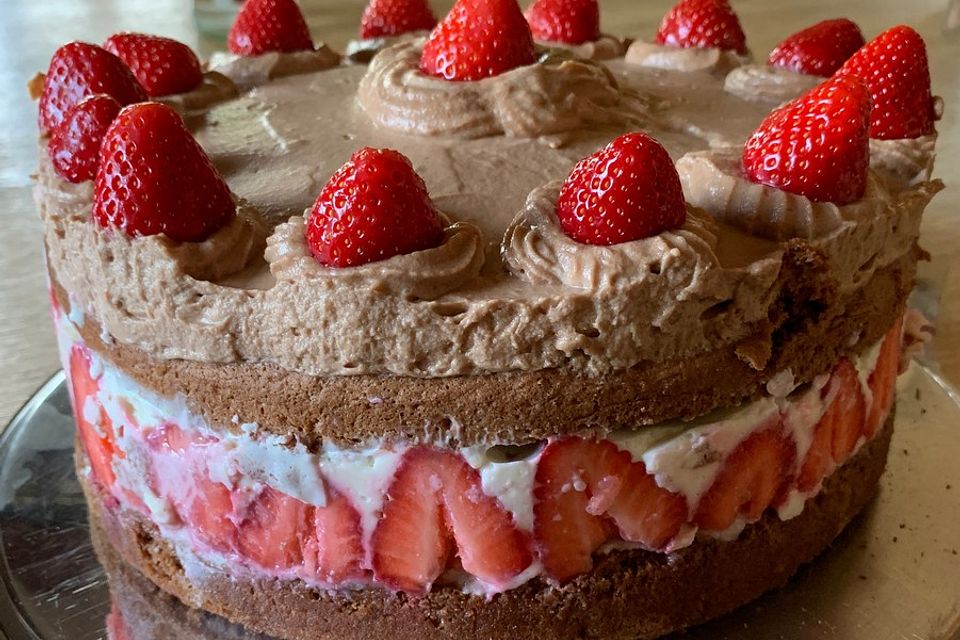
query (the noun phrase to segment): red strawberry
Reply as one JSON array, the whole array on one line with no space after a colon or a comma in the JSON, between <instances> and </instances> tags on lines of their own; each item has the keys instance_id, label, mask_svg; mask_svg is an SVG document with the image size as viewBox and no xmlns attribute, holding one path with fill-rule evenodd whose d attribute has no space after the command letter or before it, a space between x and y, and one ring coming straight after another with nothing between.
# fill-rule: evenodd
<instances>
[{"instance_id":1,"label":"red strawberry","mask_svg":"<svg viewBox=\"0 0 960 640\"><path fill-rule=\"evenodd\" d=\"M526 16L534 38L538 40L576 45L596 40L600 37L600 16L598 0L537 0L527 9Z\"/></svg>"},{"instance_id":2,"label":"red strawberry","mask_svg":"<svg viewBox=\"0 0 960 640\"><path fill-rule=\"evenodd\" d=\"M532 64L536 58L533 38L528 24L515 0L458 0L450 12L434 29L424 48L419 66L423 73L453 81L474 81L501 74L517 67Z\"/></svg>"},{"instance_id":3,"label":"red strawberry","mask_svg":"<svg viewBox=\"0 0 960 640\"><path fill-rule=\"evenodd\" d=\"M119 33L110 37L104 44L104 48L118 56L129 67L149 96L156 97L189 92L199 86L203 80L201 65L195 53L186 45L173 39L157 36L135 33Z\"/></svg>"},{"instance_id":4,"label":"red strawberry","mask_svg":"<svg viewBox=\"0 0 960 640\"><path fill-rule=\"evenodd\" d=\"M307 240L312 253L321 264L337 267L354 266L435 247L443 242L443 223L429 196L425 185L406 157L394 150L366 148L356 152L330 179L317 198L308 221Z\"/></svg>"},{"instance_id":5,"label":"red strawberry","mask_svg":"<svg viewBox=\"0 0 960 640\"><path fill-rule=\"evenodd\" d=\"M918 33L908 26L896 26L881 34L865 45L850 58L836 74L841 75L854 75L862 79L869 89L873 102L869 134L871 138L882 139L914 138L932 133L936 116L925 43Z\"/></svg>"},{"instance_id":6,"label":"red strawberry","mask_svg":"<svg viewBox=\"0 0 960 640\"><path fill-rule=\"evenodd\" d=\"M154 490L161 496L170 500L181 520L188 526L191 537L217 551L225 553L235 551L237 544L237 529L234 523L234 507L230 490L224 485L211 479L205 464L206 456L204 448L216 442L200 435L189 435L174 424L169 423L147 433L146 440L155 455L155 466L151 473Z\"/></svg>"},{"instance_id":7,"label":"red strawberry","mask_svg":"<svg viewBox=\"0 0 960 640\"><path fill-rule=\"evenodd\" d=\"M123 453L116 446L113 424L97 398L100 388L91 371L91 356L88 350L80 345L75 345L70 349L69 362L73 409L77 429L89 461L94 479L109 490L116 482L116 474L113 468L114 457L123 457ZM89 421L90 409L87 404L92 404L97 415L96 424Z\"/></svg>"},{"instance_id":8,"label":"red strawberry","mask_svg":"<svg viewBox=\"0 0 960 640\"><path fill-rule=\"evenodd\" d=\"M304 50L312 50L314 46L307 24L299 7L294 0L246 0L240 10L228 34L228 48L232 53L244 56L253 56L271 52L292 52Z\"/></svg>"},{"instance_id":9,"label":"red strawberry","mask_svg":"<svg viewBox=\"0 0 960 640\"><path fill-rule=\"evenodd\" d=\"M50 132L59 125L71 108L86 97L98 94L110 95L122 106L145 100L146 94L126 65L113 54L95 45L81 42L71 42L59 48L53 55L45 79L39 105L39 125L42 132Z\"/></svg>"},{"instance_id":10,"label":"red strawberry","mask_svg":"<svg viewBox=\"0 0 960 640\"><path fill-rule=\"evenodd\" d=\"M780 67L800 73L828 77L838 70L865 42L862 34L856 23L847 19L834 19L820 22L796 33L785 39L771 51L768 62L771 66Z\"/></svg>"},{"instance_id":11,"label":"red strawberry","mask_svg":"<svg viewBox=\"0 0 960 640\"><path fill-rule=\"evenodd\" d=\"M373 566L377 579L390 587L410 592L420 592L429 588L445 569L454 543L463 569L487 583L504 586L531 564L532 557L526 537L514 524L512 516L496 500L483 493L479 474L456 453L419 446L407 452L389 489L381 520L371 538Z\"/></svg>"},{"instance_id":12,"label":"red strawberry","mask_svg":"<svg viewBox=\"0 0 960 640\"><path fill-rule=\"evenodd\" d=\"M266 485L249 506L238 526L237 549L242 556L270 572L282 571L299 565L303 562L305 542L313 535L314 510L311 506Z\"/></svg>"},{"instance_id":13,"label":"red strawberry","mask_svg":"<svg viewBox=\"0 0 960 640\"><path fill-rule=\"evenodd\" d=\"M641 461L633 463L630 456L610 442L570 438L550 442L541 455L535 480L534 533L546 574L561 583L592 569L592 555L603 543L620 535L621 539L642 544L650 549L662 549L676 536L687 517L687 507L685 499L658 486Z\"/></svg>"},{"instance_id":14,"label":"red strawberry","mask_svg":"<svg viewBox=\"0 0 960 640\"><path fill-rule=\"evenodd\" d=\"M48 145L48 154L58 175L74 184L94 179L99 163L99 152L102 141L110 125L122 108L116 100L105 94L90 96L73 106L52 133Z\"/></svg>"},{"instance_id":15,"label":"red strawberry","mask_svg":"<svg viewBox=\"0 0 960 640\"><path fill-rule=\"evenodd\" d=\"M848 459L864 431L865 417L865 404L857 371L849 360L843 359L832 372L830 381L823 391L824 397L834 396L831 403L815 427L813 440L801 467L797 483L798 489L805 492L815 489L825 477L831 474L836 467Z\"/></svg>"},{"instance_id":16,"label":"red strawberry","mask_svg":"<svg viewBox=\"0 0 960 640\"><path fill-rule=\"evenodd\" d=\"M894 325L884 338L873 372L869 375L868 384L871 391L872 397L864 429L865 438L872 438L884 423L892 406L896 391L896 382L899 372L902 336L902 317Z\"/></svg>"},{"instance_id":17,"label":"red strawberry","mask_svg":"<svg viewBox=\"0 0 960 640\"><path fill-rule=\"evenodd\" d=\"M348 580L358 579L364 576L363 565L365 558L361 529L360 515L347 498L336 491L328 483L326 487L327 503L325 507L314 507L313 512L312 533L306 539L303 550L305 568L308 573L324 584L336 585Z\"/></svg>"},{"instance_id":18,"label":"red strawberry","mask_svg":"<svg viewBox=\"0 0 960 640\"><path fill-rule=\"evenodd\" d=\"M656 36L656 42L665 45L687 48L716 48L735 51L741 54L747 54L746 39L736 14L726 0L680 0L664 17Z\"/></svg>"},{"instance_id":19,"label":"red strawberry","mask_svg":"<svg viewBox=\"0 0 960 640\"><path fill-rule=\"evenodd\" d=\"M865 192L869 162L869 148L868 131L871 101L865 85L853 76L837 76L825 82L768 115L746 143L743 154L743 169L750 180L804 196L814 201L828 201L841 205L853 202L861 198Z\"/></svg>"},{"instance_id":20,"label":"red strawberry","mask_svg":"<svg viewBox=\"0 0 960 640\"><path fill-rule=\"evenodd\" d=\"M621 136L599 151L581 160L573 169L562 186L556 208L559 221L566 234L578 242L597 245L609 245L646 238L683 225L686 218L686 207L678 174L670 156L658 142L646 134L637 132Z\"/></svg>"},{"instance_id":21,"label":"red strawberry","mask_svg":"<svg viewBox=\"0 0 960 640\"><path fill-rule=\"evenodd\" d=\"M789 482L796 454L795 444L776 417L769 426L748 436L727 458L712 485L701 498L693 521L704 530L717 531L727 530L741 515L749 522L757 520L782 492Z\"/></svg>"},{"instance_id":22,"label":"red strawberry","mask_svg":"<svg viewBox=\"0 0 960 640\"><path fill-rule=\"evenodd\" d=\"M398 35L410 32L431 29L437 24L437 20L426 0L370 0L362 15L360 29L360 37L366 39Z\"/></svg>"},{"instance_id":23,"label":"red strawberry","mask_svg":"<svg viewBox=\"0 0 960 640\"><path fill-rule=\"evenodd\" d=\"M95 186L94 219L103 227L118 227L130 236L165 234L173 240L188 242L202 241L231 221L235 214L235 206L228 187L174 109L158 103L143 103L123 109L112 124L103 141Z\"/></svg>"}]
</instances>

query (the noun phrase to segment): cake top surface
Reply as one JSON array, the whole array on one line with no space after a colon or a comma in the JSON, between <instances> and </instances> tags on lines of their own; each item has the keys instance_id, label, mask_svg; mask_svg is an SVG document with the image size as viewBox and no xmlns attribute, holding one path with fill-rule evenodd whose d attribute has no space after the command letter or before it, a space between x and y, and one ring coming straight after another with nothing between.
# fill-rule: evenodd
<instances>
[{"instance_id":1,"label":"cake top surface","mask_svg":"<svg viewBox=\"0 0 960 640\"><path fill-rule=\"evenodd\" d=\"M47 246L59 280L115 339L157 356L214 362L269 362L303 373L322 375L385 373L431 377L561 367L596 374L733 345L753 335L766 321L778 289L786 238L798 237L826 255L840 288L853 288L912 246L923 207L939 187L920 179L910 186L873 173L864 199L842 208L746 181L730 158L771 109L770 94L799 93L814 83L806 76L756 68L731 91L728 71L745 63L745 56L708 49L690 51L637 42L620 58L593 62L568 51L538 46L539 61L477 82L450 82L424 75L417 67L424 40L413 38L381 50L368 66L340 65L328 50L230 59L220 68L249 86L239 97L188 111L187 124L241 203L237 220L191 248L159 237L128 238L69 223ZM408 156L449 224L442 246L342 270L323 266L311 256L304 239L304 217L323 185L357 148L390 147ZM645 130L662 143L678 163L690 209L684 227L653 237L609 247L579 245L561 233L553 209L560 183L576 162L624 132ZM44 215L58 224L84 217L91 198L89 185L67 185L42 166L40 190L47 198ZM873 149L889 165L932 162L933 136ZM750 221L737 213L748 209L760 214Z\"/></svg>"}]
</instances>

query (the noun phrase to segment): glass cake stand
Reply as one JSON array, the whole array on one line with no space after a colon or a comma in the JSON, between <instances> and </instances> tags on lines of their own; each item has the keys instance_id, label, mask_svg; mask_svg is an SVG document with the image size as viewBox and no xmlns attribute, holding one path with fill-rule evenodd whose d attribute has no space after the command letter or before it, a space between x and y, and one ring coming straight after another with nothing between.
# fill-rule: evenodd
<instances>
[{"instance_id":1,"label":"glass cake stand","mask_svg":"<svg viewBox=\"0 0 960 640\"><path fill-rule=\"evenodd\" d=\"M733 614L683 636L686 640L781 639L955 640L960 637L960 396L929 370L915 363L901 380L896 431L880 496L822 557L801 571L786 587ZM7 640L97 640L106 638L105 623L111 608L111 588L115 602L123 602L130 580L108 580L95 555L89 539L85 504L72 462L73 432L71 410L62 372L47 382L25 406L0 437L0 638ZM261 639L211 616L195 614L157 594L148 597L138 594L138 639L152 617L160 620L178 617L191 620L188 636L200 640L220 638Z\"/></svg>"}]
</instances>

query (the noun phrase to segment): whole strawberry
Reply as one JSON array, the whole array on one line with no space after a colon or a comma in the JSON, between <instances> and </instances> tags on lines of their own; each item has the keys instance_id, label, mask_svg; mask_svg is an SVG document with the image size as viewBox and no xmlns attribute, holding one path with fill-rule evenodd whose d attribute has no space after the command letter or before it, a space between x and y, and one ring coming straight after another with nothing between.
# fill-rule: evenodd
<instances>
[{"instance_id":1,"label":"whole strawberry","mask_svg":"<svg viewBox=\"0 0 960 640\"><path fill-rule=\"evenodd\" d=\"M98 46L81 42L71 42L59 48L52 57L45 79L39 105L39 125L42 132L49 133L64 119L68 110L86 97L98 94L109 95L122 105L146 100L146 94L128 67L115 55Z\"/></svg>"},{"instance_id":2,"label":"whole strawberry","mask_svg":"<svg viewBox=\"0 0 960 640\"><path fill-rule=\"evenodd\" d=\"M686 48L714 48L735 51L741 54L747 54L746 38L736 14L726 0L681 0L664 16L655 39L659 44Z\"/></svg>"},{"instance_id":3,"label":"whole strawberry","mask_svg":"<svg viewBox=\"0 0 960 640\"><path fill-rule=\"evenodd\" d=\"M192 50L184 44L170 38L136 33L119 33L110 37L104 44L104 48L118 56L132 71L149 96L154 97L185 93L194 89L202 83L203 75L200 62Z\"/></svg>"},{"instance_id":4,"label":"whole strawberry","mask_svg":"<svg viewBox=\"0 0 960 640\"><path fill-rule=\"evenodd\" d=\"M743 154L743 169L750 180L804 196L814 201L832 202L839 205L851 203L861 198L865 191L869 162L869 147L868 130L870 120L871 100L866 85L854 76L836 76L768 115L746 143Z\"/></svg>"},{"instance_id":5,"label":"whole strawberry","mask_svg":"<svg viewBox=\"0 0 960 640\"><path fill-rule=\"evenodd\" d=\"M437 20L426 0L370 0L362 15L360 29L360 37L366 39L393 36L415 31L430 30L437 24Z\"/></svg>"},{"instance_id":6,"label":"whole strawberry","mask_svg":"<svg viewBox=\"0 0 960 640\"><path fill-rule=\"evenodd\" d=\"M93 217L101 226L118 228L130 236L146 236L164 234L175 241L190 242L202 241L231 221L235 214L235 206L228 187L176 112L166 105L149 102L124 108L110 127L102 143L99 166L96 177Z\"/></svg>"},{"instance_id":7,"label":"whole strawberry","mask_svg":"<svg viewBox=\"0 0 960 640\"><path fill-rule=\"evenodd\" d=\"M367 148L357 151L330 179L317 198L308 221L306 236L310 250L321 264L336 267L356 266L438 246L444 238L442 221L428 194L425 184L405 156L394 150Z\"/></svg>"},{"instance_id":8,"label":"whole strawberry","mask_svg":"<svg viewBox=\"0 0 960 640\"><path fill-rule=\"evenodd\" d=\"M314 49L309 29L299 7L294 0L245 0L228 34L228 47L230 52L244 56L254 56L269 52L290 52Z\"/></svg>"},{"instance_id":9,"label":"whole strawberry","mask_svg":"<svg viewBox=\"0 0 960 640\"><path fill-rule=\"evenodd\" d=\"M789 36L774 48L769 55L768 65L787 69L800 73L825 77L829 77L839 69L848 58L864 45L864 38L857 24L847 19L834 19L820 22Z\"/></svg>"},{"instance_id":10,"label":"whole strawberry","mask_svg":"<svg viewBox=\"0 0 960 640\"><path fill-rule=\"evenodd\" d=\"M664 231L682 226L686 218L686 207L678 174L670 156L660 143L646 134L637 132L620 136L599 151L581 160L573 169L562 186L556 208L560 224L567 235L578 242L595 245L611 245L654 236Z\"/></svg>"},{"instance_id":11,"label":"whole strawberry","mask_svg":"<svg viewBox=\"0 0 960 640\"><path fill-rule=\"evenodd\" d=\"M117 101L108 95L100 94L85 98L68 111L63 121L53 130L48 145L48 152L55 170L63 178L73 183L80 183L94 178L99 162L99 152L102 141L110 125L122 108Z\"/></svg>"},{"instance_id":12,"label":"whole strawberry","mask_svg":"<svg viewBox=\"0 0 960 640\"><path fill-rule=\"evenodd\" d=\"M865 45L849 59L837 73L854 75L866 82L874 102L870 125L870 137L878 139L895 139L914 138L932 133L936 116L925 44L921 36L910 27L901 25L892 28L881 34Z\"/></svg>"},{"instance_id":13,"label":"whole strawberry","mask_svg":"<svg viewBox=\"0 0 960 640\"><path fill-rule=\"evenodd\" d=\"M454 81L474 81L498 75L520 66L532 64L536 58L533 38L528 24L515 0L458 0L447 16L435 28L424 48L419 67L426 74Z\"/></svg>"},{"instance_id":14,"label":"whole strawberry","mask_svg":"<svg viewBox=\"0 0 960 640\"><path fill-rule=\"evenodd\" d=\"M576 45L596 40L600 37L600 16L598 0L536 0L527 10L526 17L534 37L538 40Z\"/></svg>"}]
</instances>

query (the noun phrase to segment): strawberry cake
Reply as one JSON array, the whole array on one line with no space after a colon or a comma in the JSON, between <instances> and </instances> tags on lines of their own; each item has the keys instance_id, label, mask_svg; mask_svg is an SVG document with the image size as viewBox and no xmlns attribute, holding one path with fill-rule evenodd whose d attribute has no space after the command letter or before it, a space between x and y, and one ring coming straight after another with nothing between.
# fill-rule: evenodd
<instances>
[{"instance_id":1,"label":"strawberry cake","mask_svg":"<svg viewBox=\"0 0 960 640\"><path fill-rule=\"evenodd\" d=\"M931 177L940 104L932 95L924 42L910 26L895 26L866 42L855 24L842 18L799 30L756 66L734 9L724 0L683 0L667 14L655 38L628 40L602 35L596 0L537 0L524 14L514 0L461 0L438 23L424 0L372 0L360 29L369 65L314 43L293 0L246 0L229 37L229 51L202 65L180 42L142 34L116 34L102 46L78 42L63 45L31 86L39 100L40 155L35 197L44 228L53 315L77 420L77 463L97 541L168 595L255 631L281 638L653 638L714 618L778 586L825 549L876 493L891 437L906 304L922 252L917 243L922 211L943 185Z\"/></svg>"}]
</instances>

